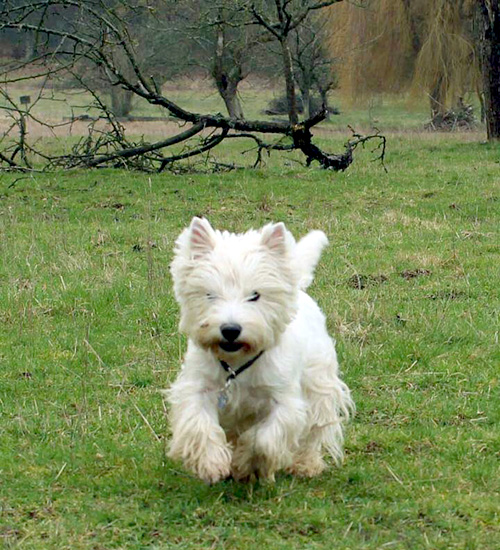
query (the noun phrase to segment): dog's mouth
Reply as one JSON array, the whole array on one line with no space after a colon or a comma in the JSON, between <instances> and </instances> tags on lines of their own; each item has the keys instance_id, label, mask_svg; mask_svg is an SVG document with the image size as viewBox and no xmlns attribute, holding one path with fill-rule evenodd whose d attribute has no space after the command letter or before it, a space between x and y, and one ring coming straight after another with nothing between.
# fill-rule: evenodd
<instances>
[{"instance_id":1,"label":"dog's mouth","mask_svg":"<svg viewBox=\"0 0 500 550\"><path fill-rule=\"evenodd\" d=\"M219 347L224 351L230 353L236 352L240 350L244 345L243 343L239 342L220 341L222 342L219 342Z\"/></svg>"}]
</instances>

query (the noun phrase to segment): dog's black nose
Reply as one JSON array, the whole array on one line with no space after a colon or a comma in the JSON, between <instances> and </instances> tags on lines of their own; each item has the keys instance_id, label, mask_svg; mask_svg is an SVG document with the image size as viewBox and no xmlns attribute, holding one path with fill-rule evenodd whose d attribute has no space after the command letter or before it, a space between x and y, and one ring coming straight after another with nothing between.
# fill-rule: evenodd
<instances>
[{"instance_id":1,"label":"dog's black nose","mask_svg":"<svg viewBox=\"0 0 500 550\"><path fill-rule=\"evenodd\" d=\"M230 323L221 325L220 330L224 338L229 342L234 342L238 337L241 334L242 328L239 324L228 324Z\"/></svg>"}]
</instances>

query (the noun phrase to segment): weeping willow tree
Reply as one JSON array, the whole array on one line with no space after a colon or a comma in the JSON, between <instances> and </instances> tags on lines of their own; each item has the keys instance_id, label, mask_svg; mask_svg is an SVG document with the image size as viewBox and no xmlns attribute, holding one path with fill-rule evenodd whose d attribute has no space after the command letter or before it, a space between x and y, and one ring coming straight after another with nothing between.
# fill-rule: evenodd
<instances>
[{"instance_id":1,"label":"weeping willow tree","mask_svg":"<svg viewBox=\"0 0 500 550\"><path fill-rule=\"evenodd\" d=\"M466 92L479 91L481 79L480 63L475 35L474 0L365 0L363 8L346 2L331 7L329 16L333 30L330 45L336 56L343 59L340 75L341 88L346 96L355 99L376 93L398 93L410 90L414 93L425 93L429 99L431 115L434 117L457 105Z\"/></svg>"}]
</instances>

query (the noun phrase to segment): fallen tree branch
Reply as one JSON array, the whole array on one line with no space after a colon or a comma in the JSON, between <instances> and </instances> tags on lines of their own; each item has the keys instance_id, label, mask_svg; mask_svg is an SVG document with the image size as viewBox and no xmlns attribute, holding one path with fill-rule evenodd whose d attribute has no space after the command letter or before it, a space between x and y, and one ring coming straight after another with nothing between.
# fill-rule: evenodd
<instances>
[{"instance_id":1,"label":"fallen tree branch","mask_svg":"<svg viewBox=\"0 0 500 550\"><path fill-rule=\"evenodd\" d=\"M87 161L82 159L83 164L88 167L93 167L119 159L124 159L162 149L184 141L204 130L204 123L199 123L192 126L186 130L174 136L158 142L153 143L121 150L113 154L105 155L100 156Z\"/></svg>"},{"instance_id":2,"label":"fallen tree branch","mask_svg":"<svg viewBox=\"0 0 500 550\"><path fill-rule=\"evenodd\" d=\"M242 132L244 133L233 134L229 134L226 138L246 138L251 139L256 142L257 150L257 156L256 160L253 165L253 168L255 168L261 164L262 160L262 152L266 151L269 155L272 150L286 151L290 151L295 148L293 144L282 144L278 142L273 144L267 143L254 134L248 133ZM242 154L249 152L250 151L243 151Z\"/></svg>"},{"instance_id":3,"label":"fallen tree branch","mask_svg":"<svg viewBox=\"0 0 500 550\"><path fill-rule=\"evenodd\" d=\"M20 166L16 163L16 162L10 159L6 156L0 152L0 161L2 161L8 164L11 169L19 170L23 170L25 168Z\"/></svg>"},{"instance_id":4,"label":"fallen tree branch","mask_svg":"<svg viewBox=\"0 0 500 550\"><path fill-rule=\"evenodd\" d=\"M227 128L222 130L221 134L212 137L206 140L202 146L188 152L181 154L162 159L161 166L160 164L159 172L163 171L166 166L176 161L181 160L197 155L201 154L213 148L223 141L227 136L229 129Z\"/></svg>"}]
</instances>

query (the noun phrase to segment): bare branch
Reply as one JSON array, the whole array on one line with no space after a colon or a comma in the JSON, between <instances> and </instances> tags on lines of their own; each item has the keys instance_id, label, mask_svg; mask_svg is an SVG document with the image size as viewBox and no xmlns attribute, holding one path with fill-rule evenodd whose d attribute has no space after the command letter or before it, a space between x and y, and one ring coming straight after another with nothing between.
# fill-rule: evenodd
<instances>
[{"instance_id":1,"label":"bare branch","mask_svg":"<svg viewBox=\"0 0 500 550\"><path fill-rule=\"evenodd\" d=\"M225 127L219 135L213 136L205 141L202 146L186 153L166 158L163 159L161 165L159 169L160 172L164 170L167 165L179 160L182 160L194 156L201 154L213 148L223 141L227 136L229 129Z\"/></svg>"},{"instance_id":2,"label":"bare branch","mask_svg":"<svg viewBox=\"0 0 500 550\"><path fill-rule=\"evenodd\" d=\"M86 162L85 161L86 166L91 167L97 166L118 159L124 159L162 149L184 141L204 130L204 123L198 123L185 131L166 139L155 143L121 150L114 154L100 156Z\"/></svg>"}]
</instances>

